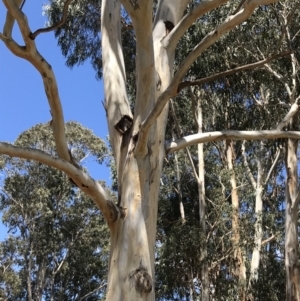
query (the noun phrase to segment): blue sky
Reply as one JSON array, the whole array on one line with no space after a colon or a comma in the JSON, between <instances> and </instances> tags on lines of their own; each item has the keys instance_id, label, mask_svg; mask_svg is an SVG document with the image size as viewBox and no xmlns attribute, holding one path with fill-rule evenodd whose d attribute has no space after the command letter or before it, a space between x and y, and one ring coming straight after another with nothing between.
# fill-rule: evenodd
<instances>
[{"instance_id":1,"label":"blue sky","mask_svg":"<svg viewBox=\"0 0 300 301\"><path fill-rule=\"evenodd\" d=\"M13 142L21 132L29 128L38 123L48 122L51 118L49 107L45 94L42 80L39 74L30 63L13 55L6 47L4 43L0 40L0 110L1 114L0 123L0 141ZM70 69L65 64L65 60L58 46L53 31L49 33L41 34L36 38L36 42L38 50L51 65L55 73L58 84L60 96L64 112L65 121L74 120L93 130L95 134L105 140L108 133L105 112L101 102L104 100L103 85L101 81L96 80L94 71L89 62L87 62L83 65ZM30 27L32 31L44 26L46 19L42 14L42 5L46 3L46 1L26 1L23 11L25 12L28 18ZM102 167L96 166L91 162L87 165L91 174L95 179L102 179L110 183L109 174L109 170L104 166ZM0 2L0 31L2 31L5 19L6 10L1 0ZM20 45L24 45L16 24L13 37ZM6 236L6 230L0 223L0 240Z\"/></svg>"}]
</instances>

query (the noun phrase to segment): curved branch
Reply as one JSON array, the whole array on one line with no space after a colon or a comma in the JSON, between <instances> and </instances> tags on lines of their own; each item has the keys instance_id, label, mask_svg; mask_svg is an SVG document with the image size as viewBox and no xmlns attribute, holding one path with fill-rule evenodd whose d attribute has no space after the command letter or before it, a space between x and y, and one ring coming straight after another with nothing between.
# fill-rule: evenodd
<instances>
[{"instance_id":1,"label":"curved branch","mask_svg":"<svg viewBox=\"0 0 300 301\"><path fill-rule=\"evenodd\" d=\"M197 134L187 136L174 142L172 142L166 145L166 152L171 153L175 151L186 147L190 145L228 139L235 140L255 140L268 139L287 138L296 139L300 140L300 131L284 131L272 130L250 131L233 131L220 131Z\"/></svg>"},{"instance_id":2,"label":"curved branch","mask_svg":"<svg viewBox=\"0 0 300 301\"><path fill-rule=\"evenodd\" d=\"M53 157L46 153L40 150L31 148L20 147L4 142L0 142L0 153L11 156L25 159L34 160L55 168L65 173L68 177L72 179L80 189L92 198L98 207L102 212L109 225L110 224L117 220L120 216L118 208L114 204L107 193L101 185L86 173L65 160L55 157Z\"/></svg>"},{"instance_id":3,"label":"curved branch","mask_svg":"<svg viewBox=\"0 0 300 301\"><path fill-rule=\"evenodd\" d=\"M25 48L17 44L12 38L5 35L1 33L0 34L0 40L2 40L6 45L9 50L14 54L19 57L24 58L26 57L26 52Z\"/></svg>"},{"instance_id":4,"label":"curved branch","mask_svg":"<svg viewBox=\"0 0 300 301\"><path fill-rule=\"evenodd\" d=\"M26 15L21 11L14 1L4 0L3 1L8 11L17 22L23 37L26 47L21 47L14 43L12 39L9 40L1 38L5 43L5 44L15 55L27 60L38 70L42 78L47 98L51 109L52 123L51 123L58 154L62 158L72 163L72 159L70 156L67 145L64 126L64 117L55 76L51 66L41 55L37 50L35 42L29 37L31 32Z\"/></svg>"},{"instance_id":5,"label":"curved branch","mask_svg":"<svg viewBox=\"0 0 300 301\"><path fill-rule=\"evenodd\" d=\"M30 33L30 38L33 40L41 33L49 32L52 31L61 26L65 23L67 18L68 8L72 0L66 0L66 1L63 8L63 15L61 20L57 23L49 27L45 28L41 28L37 30L33 33Z\"/></svg>"}]
</instances>

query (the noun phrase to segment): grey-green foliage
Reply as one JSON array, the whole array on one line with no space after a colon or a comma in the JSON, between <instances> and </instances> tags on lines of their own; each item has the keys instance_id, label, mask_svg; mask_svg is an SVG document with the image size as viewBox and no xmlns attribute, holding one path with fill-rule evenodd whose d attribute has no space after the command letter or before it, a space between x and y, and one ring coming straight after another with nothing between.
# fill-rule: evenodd
<instances>
[{"instance_id":1,"label":"grey-green foliage","mask_svg":"<svg viewBox=\"0 0 300 301\"><path fill-rule=\"evenodd\" d=\"M99 210L90 199L74 186L64 174L57 170L36 162L6 157L2 157L2 172L6 175L1 188L0 201L0 209L3 215L2 220L9 231L8 237L0 243L0 256L2 271L0 279L0 296L9 300L29 300L30 287L33 300L80 300L84 296L89 294L84 300L100 300L104 297L108 258L108 230L104 220ZM102 140L98 138L89 130L74 122L67 122L66 127L66 132L72 154L78 162L89 155L95 157L98 162L102 162L106 152L106 148ZM55 155L54 143L49 124L40 124L20 134L15 143L24 145L28 147L35 147ZM95 290L102 285L101 289Z\"/></svg>"}]
</instances>

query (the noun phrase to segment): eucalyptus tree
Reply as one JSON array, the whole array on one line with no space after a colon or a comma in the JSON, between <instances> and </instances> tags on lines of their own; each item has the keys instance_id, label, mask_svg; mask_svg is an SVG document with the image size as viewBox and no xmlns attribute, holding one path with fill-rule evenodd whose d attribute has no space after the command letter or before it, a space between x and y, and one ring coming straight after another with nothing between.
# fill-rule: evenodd
<instances>
[{"instance_id":1,"label":"eucalyptus tree","mask_svg":"<svg viewBox=\"0 0 300 301\"><path fill-rule=\"evenodd\" d=\"M221 76L209 73L212 77L186 82L190 68L198 58L205 59L205 51L218 41L222 41L227 33L246 21L255 12L264 15L270 10L267 5L277 0L253 0L243 1L211 0L195 2L174 0L162 0L157 3L146 0L102 0L101 5L101 35L101 59L98 53L95 57L95 64L101 61L105 94L105 103L110 139L116 166L118 195L118 200L116 204L101 184L90 177L73 159L65 133L63 113L54 72L49 64L37 50L35 40L39 34L52 30L64 23L68 11L77 13L80 8L80 2L76 2L69 8L71 0L64 3L62 20L50 27L33 31L29 26L27 18L22 11L20 0L2 0L8 13L0 38L13 54L27 60L35 67L42 77L52 116L51 125L56 145L57 157L41 150L4 143L0 143L0 152L7 155L39 161L62 171L84 192L91 197L102 212L110 229L111 240L107 294L106 300L154 300L154 272L158 194L164 158L166 153L171 153L192 144L224 140L246 140L276 138L290 138L299 139L300 135L298 131L265 130L255 131L236 131L223 128L216 132L207 132L186 136L174 142L165 139L165 134L169 100L177 95L180 90L189 85L196 85ZM219 12L219 18L213 22L203 37L195 40L194 46L178 66L174 63L174 56L179 40L199 17L204 24L209 14L215 10ZM127 91L126 71L122 46L122 27L132 27L135 51L126 51L132 55L130 67L134 58L135 64L135 94L130 101ZM19 26L25 46L18 45L12 37L12 31L15 20ZM70 27L77 26L75 32L80 33L80 23L71 23ZM241 67L222 73L227 75L243 69ZM269 61L270 56L258 62L260 65ZM283 120L284 125L288 123L290 115L286 116ZM88 15L83 15L87 23L90 19ZM249 39L249 35L245 34L244 39ZM78 51L84 56L84 51ZM75 45L80 48L80 44Z\"/></svg>"},{"instance_id":2,"label":"eucalyptus tree","mask_svg":"<svg viewBox=\"0 0 300 301\"><path fill-rule=\"evenodd\" d=\"M60 171L34 161L1 156L1 173L5 175L0 196L0 209L3 214L2 219L9 231L9 237L0 243L1 248L0 254L2 271L0 280L1 286L0 293L3 300L92 300L99 300L103 298L106 284L108 249L108 230L98 208L94 206L91 200L84 194ZM101 164L107 152L103 141L95 136L91 131L74 122L68 122L65 127L73 160L82 166L85 159L93 157ZM55 156L54 141L51 137L51 129L49 124L39 124L21 134L14 144L30 147L36 147Z\"/></svg>"}]
</instances>

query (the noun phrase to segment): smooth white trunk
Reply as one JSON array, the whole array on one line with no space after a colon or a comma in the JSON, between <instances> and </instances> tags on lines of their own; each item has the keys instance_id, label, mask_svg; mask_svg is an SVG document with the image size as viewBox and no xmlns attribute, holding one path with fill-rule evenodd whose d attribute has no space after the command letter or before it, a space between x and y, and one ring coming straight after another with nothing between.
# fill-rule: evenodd
<instances>
[{"instance_id":1,"label":"smooth white trunk","mask_svg":"<svg viewBox=\"0 0 300 301\"><path fill-rule=\"evenodd\" d=\"M122 98L124 93L118 94L118 89L114 89L114 71L118 79L122 80L123 68L122 64L119 66L120 71L115 70L119 67L114 65L109 71L110 75L105 86L106 97L106 107L108 115L109 127L118 138L113 138L114 150L119 180L118 195L118 205L123 216L115 222L110 224L111 240L111 247L107 295L106 301L124 300L137 301L144 300L151 301L155 300L154 287L155 237L156 233L158 198L159 186L163 160L165 156L164 139L168 105L164 108L163 112L149 129L145 139L141 139L140 125L155 104L156 100L162 92L170 83L174 57L174 53L167 53L161 42L167 33L164 21L168 20L174 23L180 19L178 13L172 14L169 8L178 5L181 1L162 1L153 26L151 18L144 18L151 13L151 6L147 1L139 2L139 8L132 10L132 4L127 1L121 1L131 15L137 39L137 77L136 81L137 91L132 127L125 133L116 133L116 124L124 114L119 113L114 115L114 108ZM111 17L116 10L117 1L106 0L105 3ZM103 13L103 26L110 29L111 18L106 16L107 10ZM109 36L104 43L117 43L114 51L118 51L120 41ZM108 58L107 69L110 65L110 58ZM120 156L116 158L117 152L121 152ZM143 27L138 26L143 21ZM107 77L104 72L104 82ZM111 55L108 48L107 55ZM116 54L111 59L115 60ZM121 53L117 56L121 59ZM116 27L113 31L118 32ZM102 48L108 46L103 44Z\"/></svg>"},{"instance_id":2,"label":"smooth white trunk","mask_svg":"<svg viewBox=\"0 0 300 301\"><path fill-rule=\"evenodd\" d=\"M260 151L258 155L257 162L257 176L256 183L252 183L255 189L256 198L255 199L255 218L256 218L254 227L255 229L254 242L254 246L252 254L251 264L250 271L249 284L248 288L250 292L251 290L252 283L258 280L258 272L260 261L260 257L262 241L263 232L262 223L263 207L262 196L263 192L262 181L262 175L263 171L262 162L263 158L262 157L262 152L264 148L263 146L263 142L261 142L261 146Z\"/></svg>"}]
</instances>

